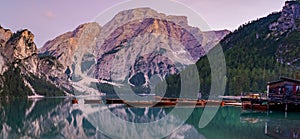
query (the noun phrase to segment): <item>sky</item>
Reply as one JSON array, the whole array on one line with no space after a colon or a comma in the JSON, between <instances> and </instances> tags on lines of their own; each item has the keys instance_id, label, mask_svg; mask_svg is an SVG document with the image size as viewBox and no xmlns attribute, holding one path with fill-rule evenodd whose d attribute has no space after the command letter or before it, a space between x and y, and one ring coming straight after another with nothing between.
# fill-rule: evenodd
<instances>
[{"instance_id":1,"label":"sky","mask_svg":"<svg viewBox=\"0 0 300 139\"><path fill-rule=\"evenodd\" d=\"M21 29L28 29L35 34L35 41L38 47L42 47L45 42L54 38L68 31L72 31L79 25L88 22L98 21L102 26L112 18L117 12L138 7L150 7L162 13L187 16L189 20L189 24L201 28L199 23L203 22L207 24L211 30L218 30L227 29L232 31L236 29L241 25L250 21L266 16L270 13L280 11L284 4L285 0L89 0L85 1L79 0L2 0L0 7L0 25L5 28L10 29L14 32Z\"/></svg>"}]
</instances>

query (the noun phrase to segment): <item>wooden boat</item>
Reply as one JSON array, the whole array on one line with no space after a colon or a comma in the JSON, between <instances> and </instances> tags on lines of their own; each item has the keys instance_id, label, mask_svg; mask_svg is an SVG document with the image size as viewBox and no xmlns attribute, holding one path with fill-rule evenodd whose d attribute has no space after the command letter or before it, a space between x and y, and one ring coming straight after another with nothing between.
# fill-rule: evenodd
<instances>
[{"instance_id":1,"label":"wooden boat","mask_svg":"<svg viewBox=\"0 0 300 139\"><path fill-rule=\"evenodd\" d=\"M243 104L243 106L242 106L244 110L248 110L263 111L267 111L267 105L255 104L250 105L252 104Z\"/></svg>"},{"instance_id":2,"label":"wooden boat","mask_svg":"<svg viewBox=\"0 0 300 139\"><path fill-rule=\"evenodd\" d=\"M169 98L158 96L154 96L154 99L158 101L178 101L178 98Z\"/></svg>"},{"instance_id":3,"label":"wooden boat","mask_svg":"<svg viewBox=\"0 0 300 139\"><path fill-rule=\"evenodd\" d=\"M125 104L125 101L121 99L120 99L106 98L105 101L106 99L106 104Z\"/></svg>"},{"instance_id":4,"label":"wooden boat","mask_svg":"<svg viewBox=\"0 0 300 139\"><path fill-rule=\"evenodd\" d=\"M84 104L101 104L102 102L102 100L96 99L84 99Z\"/></svg>"},{"instance_id":5,"label":"wooden boat","mask_svg":"<svg viewBox=\"0 0 300 139\"><path fill-rule=\"evenodd\" d=\"M242 103L237 102L229 103L224 102L226 103L222 106L242 106Z\"/></svg>"},{"instance_id":6,"label":"wooden boat","mask_svg":"<svg viewBox=\"0 0 300 139\"><path fill-rule=\"evenodd\" d=\"M151 94L144 93L140 94L137 95L141 96L155 96L155 94Z\"/></svg>"},{"instance_id":7,"label":"wooden boat","mask_svg":"<svg viewBox=\"0 0 300 139\"><path fill-rule=\"evenodd\" d=\"M72 104L78 104L78 100L75 98L73 99L72 100Z\"/></svg>"},{"instance_id":8,"label":"wooden boat","mask_svg":"<svg viewBox=\"0 0 300 139\"><path fill-rule=\"evenodd\" d=\"M157 102L151 101L125 101L125 104L130 107L152 107L157 104Z\"/></svg>"}]
</instances>

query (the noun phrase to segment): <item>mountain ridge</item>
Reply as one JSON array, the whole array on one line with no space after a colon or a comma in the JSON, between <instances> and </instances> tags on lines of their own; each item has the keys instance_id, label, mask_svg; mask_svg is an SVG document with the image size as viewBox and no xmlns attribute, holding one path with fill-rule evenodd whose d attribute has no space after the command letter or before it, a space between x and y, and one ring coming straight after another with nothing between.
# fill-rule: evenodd
<instances>
[{"instance_id":1,"label":"mountain ridge","mask_svg":"<svg viewBox=\"0 0 300 139\"><path fill-rule=\"evenodd\" d=\"M113 17L112 20L101 27L96 23L89 23L81 25L75 30L47 42L40 50L40 54L47 55L51 55L57 58L61 63L65 63L59 54L64 53L68 58L73 57L74 60L79 62L69 62L69 64L62 64L65 66L70 66L72 73L72 81L79 85L81 85L88 87L87 82L93 83L98 82L108 82L112 84L119 83L132 84L130 80L134 75L142 72L146 80L144 86L148 86L151 76L158 73L162 80L167 74L169 74L166 68L175 66L176 65L184 65L177 69L181 70L186 65L195 63L197 59L204 55L205 51L209 51L220 39L230 32L226 30L206 32L201 32L198 28L194 27L188 26L187 17L181 16L169 16L155 11L149 8L140 8L122 11ZM63 43L71 38L78 41L78 38L73 36L78 28L84 28L88 25L95 26L99 26L100 29L93 29L98 33L93 33L92 37L94 40L87 41L84 48L90 49L87 54L75 49L80 46L73 43L65 44ZM185 30L186 34L191 34L194 38L194 40L184 40L190 44L190 47L198 46L200 51L187 50L184 46L189 46L185 44L180 44L180 40L176 39L176 33L180 35L181 30ZM142 70L136 68L134 64L139 62L136 61L149 54L153 58L157 61L144 61L144 69ZM162 54L166 54L167 51L168 55L164 56L167 59L171 58L171 61L160 66L151 66L150 62L154 63L154 65L159 65L158 61L162 62L160 58L164 57L152 53ZM68 45L64 48L74 49L72 54L66 54L67 49L59 49L64 45ZM176 54L174 49L177 49L180 58L176 58L172 55ZM176 42L173 42L168 39L179 42L175 48L170 48L171 45L175 46ZM160 46L154 43L158 41L162 43ZM175 69L170 73L175 74ZM194 53L192 57L187 55ZM172 34L168 33L168 31L174 32ZM167 30L167 27L174 30ZM159 70L165 71L161 73ZM93 45L88 46L89 43ZM51 52L48 50L55 50Z\"/></svg>"}]
</instances>

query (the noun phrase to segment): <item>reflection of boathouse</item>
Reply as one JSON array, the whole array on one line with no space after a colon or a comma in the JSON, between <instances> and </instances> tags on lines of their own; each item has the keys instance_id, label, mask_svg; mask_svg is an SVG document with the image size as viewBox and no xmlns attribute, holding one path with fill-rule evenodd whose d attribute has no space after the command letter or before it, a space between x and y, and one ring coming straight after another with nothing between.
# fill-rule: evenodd
<instances>
[{"instance_id":1,"label":"reflection of boathouse","mask_svg":"<svg viewBox=\"0 0 300 139\"><path fill-rule=\"evenodd\" d=\"M299 121L295 120L287 120L282 119L284 120L277 120L270 122L265 122L265 131L264 129L265 134L273 138L288 139L300 139L300 132ZM288 126L287 124L288 122Z\"/></svg>"},{"instance_id":2,"label":"reflection of boathouse","mask_svg":"<svg viewBox=\"0 0 300 139\"><path fill-rule=\"evenodd\" d=\"M255 113L243 112L245 113L241 113L240 120L243 124L244 123L259 125L263 125L263 129L260 131L263 131L266 136L277 139L300 139L300 118L297 113L285 113L279 112L267 113L263 113L257 112L259 113ZM262 137L260 138L264 138L266 137Z\"/></svg>"}]
</instances>

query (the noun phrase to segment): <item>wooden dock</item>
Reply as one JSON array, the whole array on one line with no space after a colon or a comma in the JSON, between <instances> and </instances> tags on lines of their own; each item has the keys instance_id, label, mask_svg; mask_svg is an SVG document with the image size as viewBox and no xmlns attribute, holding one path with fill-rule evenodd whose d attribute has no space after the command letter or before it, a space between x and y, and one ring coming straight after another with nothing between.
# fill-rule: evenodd
<instances>
[{"instance_id":1,"label":"wooden dock","mask_svg":"<svg viewBox=\"0 0 300 139\"><path fill-rule=\"evenodd\" d=\"M300 111L300 101L292 99L288 99L288 98L283 97L280 99L261 98L241 98L242 103L242 107L244 110L248 110L265 111L286 111L284 112L293 111Z\"/></svg>"},{"instance_id":2,"label":"wooden dock","mask_svg":"<svg viewBox=\"0 0 300 139\"><path fill-rule=\"evenodd\" d=\"M208 105L213 106L241 106L241 103L237 102L233 100L221 101L223 100L199 100L187 99L171 98L167 98L155 96L153 101L129 101L120 99L116 99L106 98L106 104L124 104L129 107L172 107L177 106L188 107L192 106L201 107Z\"/></svg>"}]
</instances>

